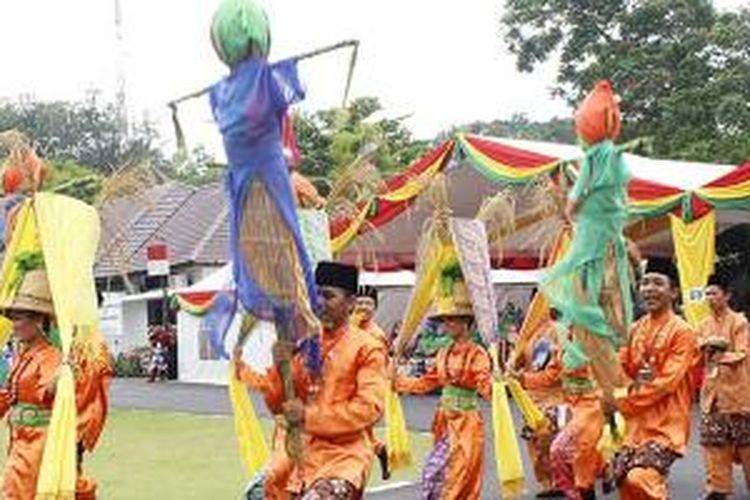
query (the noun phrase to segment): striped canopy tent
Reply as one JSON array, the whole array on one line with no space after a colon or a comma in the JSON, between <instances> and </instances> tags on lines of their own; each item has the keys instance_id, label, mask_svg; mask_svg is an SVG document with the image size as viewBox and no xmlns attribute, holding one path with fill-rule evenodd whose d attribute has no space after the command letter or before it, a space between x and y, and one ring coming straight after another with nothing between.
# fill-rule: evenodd
<instances>
[{"instance_id":1,"label":"striped canopy tent","mask_svg":"<svg viewBox=\"0 0 750 500\"><path fill-rule=\"evenodd\" d=\"M559 213L540 210L529 202L523 187L546 177L571 182L577 173L577 160L583 156L579 146L543 142L492 138L469 135L459 135L435 148L400 174L387 181L380 195L367 205L362 204L357 217L341 217L331 222L331 232L335 250L342 259L370 269L391 270L413 267L416 244L424 222L432 211L429 200L422 196L429 179L439 172L446 172L450 208L457 217L473 217L483 201L504 187L510 187L516 198L516 231L505 239L502 258L492 263L497 267L520 268L537 268L542 244L550 241L560 225ZM717 207L717 232L749 218L744 210L750 207L750 164L739 166L652 159L626 152L626 159L633 175L629 188L632 216L629 234L648 255L670 255L674 252L668 215L673 214L688 222L702 217Z\"/></svg>"}]
</instances>

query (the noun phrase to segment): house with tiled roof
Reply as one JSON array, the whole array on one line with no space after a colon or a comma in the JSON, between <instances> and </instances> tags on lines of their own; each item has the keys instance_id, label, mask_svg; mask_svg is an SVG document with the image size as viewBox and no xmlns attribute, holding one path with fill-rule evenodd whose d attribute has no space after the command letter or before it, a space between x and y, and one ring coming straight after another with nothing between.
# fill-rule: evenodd
<instances>
[{"instance_id":1,"label":"house with tiled roof","mask_svg":"<svg viewBox=\"0 0 750 500\"><path fill-rule=\"evenodd\" d=\"M228 209L222 185L218 183L200 187L186 185L178 182L166 182L137 195L117 199L107 204L101 209L102 233L94 272L98 288L105 298L102 314L102 330L116 354L145 343L148 326L162 323L165 283L163 278L148 276L146 249L154 243L166 243L170 268L168 289L189 286L205 277L228 261Z\"/></svg>"},{"instance_id":2,"label":"house with tiled roof","mask_svg":"<svg viewBox=\"0 0 750 500\"><path fill-rule=\"evenodd\" d=\"M206 269L212 270L227 262L228 228L228 209L221 184L197 187L169 181L137 196L118 199L104 206L101 211L102 225L102 235L94 273L101 291L115 291L142 292L155 287L147 278L146 248L153 243L166 243L168 250L171 271L170 286L187 286L202 278Z\"/></svg>"}]
</instances>

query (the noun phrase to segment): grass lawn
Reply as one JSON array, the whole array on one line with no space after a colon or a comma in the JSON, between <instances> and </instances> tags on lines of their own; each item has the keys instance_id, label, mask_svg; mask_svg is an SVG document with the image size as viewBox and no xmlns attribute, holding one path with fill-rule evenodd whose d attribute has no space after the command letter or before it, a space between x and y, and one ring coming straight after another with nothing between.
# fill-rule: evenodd
<instances>
[{"instance_id":1,"label":"grass lawn","mask_svg":"<svg viewBox=\"0 0 750 500\"><path fill-rule=\"evenodd\" d=\"M98 449L93 456L87 456L85 468L99 483L100 496L105 499L128 500L179 498L184 500L227 499L238 498L244 486L244 479L235 441L232 418L228 416L208 416L179 413L132 410L113 410ZM411 445L415 458L415 467L392 475L391 481L414 481L417 476L417 469L431 446L431 437L423 434L411 434ZM375 463L371 476L370 486L381 484L379 466ZM0 449L6 450L7 432L0 432ZM5 453L0 451L0 466L4 466ZM271 422L263 421L270 435Z\"/></svg>"}]
</instances>

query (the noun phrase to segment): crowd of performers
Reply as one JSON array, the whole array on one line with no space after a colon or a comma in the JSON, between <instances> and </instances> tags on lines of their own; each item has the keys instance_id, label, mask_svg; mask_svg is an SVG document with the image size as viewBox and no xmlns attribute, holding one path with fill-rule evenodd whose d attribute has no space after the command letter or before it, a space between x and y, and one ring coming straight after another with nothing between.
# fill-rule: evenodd
<instances>
[{"instance_id":1,"label":"crowd of performers","mask_svg":"<svg viewBox=\"0 0 750 500\"><path fill-rule=\"evenodd\" d=\"M503 367L496 353L471 340L478 316L476 273L464 267L466 261L447 251L438 263L420 262L420 273L437 266L436 286L431 290L429 315L452 340L422 377L404 376L397 355L391 359L387 337L373 319L379 302L376 289L360 286L358 268L325 259L314 265L305 248L295 209L306 201L315 208L324 203L311 184L290 169L282 144L287 108L304 97L294 58L270 65L267 61L271 38L265 13L251 0L223 0L215 16L211 32L213 45L232 73L211 89L211 104L227 150L231 242L238 307L254 317L275 322L278 335L271 368L261 374L243 363L241 343L233 351L234 376L262 395L275 420L271 457L247 488L246 498L355 499L363 496L376 457L384 480L390 476L387 445L375 438L374 429L383 416L387 391L420 394L441 390L433 425L434 443L421 472L422 499L475 499L483 495L485 432L481 400L493 398L497 380L517 380L543 414L543 424L518 429L527 442L541 498L595 499L597 479L624 499L667 499L669 468L687 451L698 366L704 371L700 402L700 438L706 465L706 498L725 498L733 493L732 466L739 461L750 481L750 373L747 320L728 306L731 290L724 276L713 275L705 292L712 311L696 331L673 311L680 285L676 267L666 259L640 262L622 234L627 217L628 170L615 143L620 127L619 106L607 82L600 82L575 115L585 157L564 214L574 229L571 247L545 275L539 288L550 303L550 315ZM4 267L2 314L11 321L17 351L0 394L0 414L8 420L10 436L2 489L4 499L95 498L96 485L82 471L83 454L95 447L107 416L107 387L113 371L103 343L77 342L61 350L57 318L69 318L66 300L53 299L42 250L31 251L6 252ZM38 487L49 427L55 420L61 367L72 367L75 389L77 477L74 491L39 492ZM644 314L633 319L633 295L638 295ZM12 220L7 238L24 227ZM37 234L17 240L32 246Z\"/></svg>"},{"instance_id":2,"label":"crowd of performers","mask_svg":"<svg viewBox=\"0 0 750 500\"><path fill-rule=\"evenodd\" d=\"M270 65L266 60L270 38L265 15L248 1L226 1L215 18L212 39L216 50L233 72L212 90L212 103L230 161L229 189L232 200L232 239L236 246L234 274L242 307L257 317L272 319L282 333L274 349L274 366L266 373L257 373L242 362L242 347L233 352L237 376L263 395L276 420L271 459L247 489L247 498L361 498L377 456L385 479L389 474L386 451L372 431L383 416L385 392L416 393L442 392L433 423L434 444L421 473L421 497L427 499L468 499L482 496L485 433L480 400L492 398L493 381L503 377L517 379L546 417L544 425L523 429L542 497L595 498L597 479L604 479L605 490L618 489L621 499L667 499L669 467L687 451L697 366L705 366L700 431L708 473L706 489L709 499L732 494L732 464L739 459L747 468L747 429L750 409L742 387L749 374L747 324L744 317L726 308L730 291L721 277L712 277L707 294L713 312L697 332L673 311L680 287L677 270L671 262L656 259L641 263L634 245L622 235L628 217L626 189L630 175L616 141L621 127L618 100L607 82L600 82L576 112L576 127L585 153L578 176L569 191L565 217L574 230L569 250L545 275L539 288L551 305L551 315L507 366L499 366L489 351L471 340L477 314L470 279L458 258L440 262L440 285L432 289L430 316L453 341L438 352L431 370L419 377L404 376L397 358L390 359L384 333L371 319L378 300L373 290L359 288L357 268L325 260L313 271L290 208L311 186L292 192L281 148L282 121L288 106L304 97L293 59ZM261 258L270 233L280 249L271 261L297 272L297 287L283 289L285 277L270 276ZM306 303L315 296L320 335L308 334L316 324ZM286 314L294 317L303 334L293 337ZM636 295L643 313L637 320L632 317ZM301 448L294 449L292 432L300 434ZM298 173L293 186L301 186Z\"/></svg>"}]
</instances>

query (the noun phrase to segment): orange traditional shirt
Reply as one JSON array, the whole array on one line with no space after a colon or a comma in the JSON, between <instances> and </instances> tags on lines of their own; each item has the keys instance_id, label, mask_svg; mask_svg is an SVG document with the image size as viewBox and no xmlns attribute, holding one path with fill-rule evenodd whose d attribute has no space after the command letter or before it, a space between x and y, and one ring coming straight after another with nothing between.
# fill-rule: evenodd
<instances>
[{"instance_id":1,"label":"orange traditional shirt","mask_svg":"<svg viewBox=\"0 0 750 500\"><path fill-rule=\"evenodd\" d=\"M483 474L484 442L484 429L478 402L464 395L464 391L476 391L482 398L489 399L492 393L492 377L490 356L483 348L472 341L466 340L439 350L433 367L422 377L396 377L396 388L399 392L428 393L442 387L443 393L440 405L435 414L433 425L434 438L436 443L444 439L448 440L450 457L440 498L442 500L457 500L480 497Z\"/></svg>"},{"instance_id":2,"label":"orange traditional shirt","mask_svg":"<svg viewBox=\"0 0 750 500\"><path fill-rule=\"evenodd\" d=\"M648 314L636 322L631 328L628 344L621 349L620 356L624 372L634 380L638 380L640 371L647 369L652 373L650 380L642 380L631 387L627 395L618 400L618 406L627 423L624 446L637 448L650 441L659 443L679 454L684 454L689 437L693 391L691 371L698 359L697 337L690 326L670 310L658 318Z\"/></svg>"},{"instance_id":3,"label":"orange traditional shirt","mask_svg":"<svg viewBox=\"0 0 750 500\"><path fill-rule=\"evenodd\" d=\"M558 346L557 331L553 322L547 321L539 326L525 344L516 363L517 368L525 371L524 380L520 381L527 390L529 395L536 404L544 406L552 406L562 403L563 397L559 362L557 358ZM551 360L543 367L533 367L534 350L539 341L549 341L554 347ZM526 375L534 381L526 380Z\"/></svg>"},{"instance_id":4,"label":"orange traditional shirt","mask_svg":"<svg viewBox=\"0 0 750 500\"><path fill-rule=\"evenodd\" d=\"M369 335L382 345L382 347L388 351L389 345L388 337L375 321L371 320L366 322L360 323L357 327Z\"/></svg>"},{"instance_id":5,"label":"orange traditional shirt","mask_svg":"<svg viewBox=\"0 0 750 500\"><path fill-rule=\"evenodd\" d=\"M61 353L46 341L40 340L19 354L14 361L9 376L7 386L0 391L0 418L8 414L8 422L10 429L10 440L3 480L2 497L7 500L33 500L36 495L36 486L46 438L48 422L54 398L54 383L61 361Z\"/></svg>"},{"instance_id":6,"label":"orange traditional shirt","mask_svg":"<svg viewBox=\"0 0 750 500\"><path fill-rule=\"evenodd\" d=\"M92 451L96 445L103 430L108 415L109 401L109 389L114 372L113 362L106 345L102 342L95 348L99 351L91 358L79 358L76 362L76 374L75 378L76 390L77 427L77 439L87 451Z\"/></svg>"},{"instance_id":7,"label":"orange traditional shirt","mask_svg":"<svg viewBox=\"0 0 750 500\"><path fill-rule=\"evenodd\" d=\"M720 316L712 314L701 322L699 329L699 335L701 343L712 337L725 339L728 343L728 350L715 356L715 361L707 365L701 397L701 410L705 413L716 411L722 413L750 413L750 363L747 356L748 350L748 322L744 315L728 309Z\"/></svg>"},{"instance_id":8,"label":"orange traditional shirt","mask_svg":"<svg viewBox=\"0 0 750 500\"><path fill-rule=\"evenodd\" d=\"M382 346L369 336L358 335L346 326L334 332L324 331L321 338L322 372L320 380L313 384L301 355L296 355L291 363L296 395L305 402L304 431L304 451L298 473L294 475L301 478L302 485L292 484L289 489L295 492L319 479L328 478L346 479L359 489L363 489L366 484L374 455L370 429L381 417L384 409L386 370L386 353ZM268 373L269 389L265 398L272 412L279 413L284 399L282 382L278 369L274 367Z\"/></svg>"}]
</instances>

